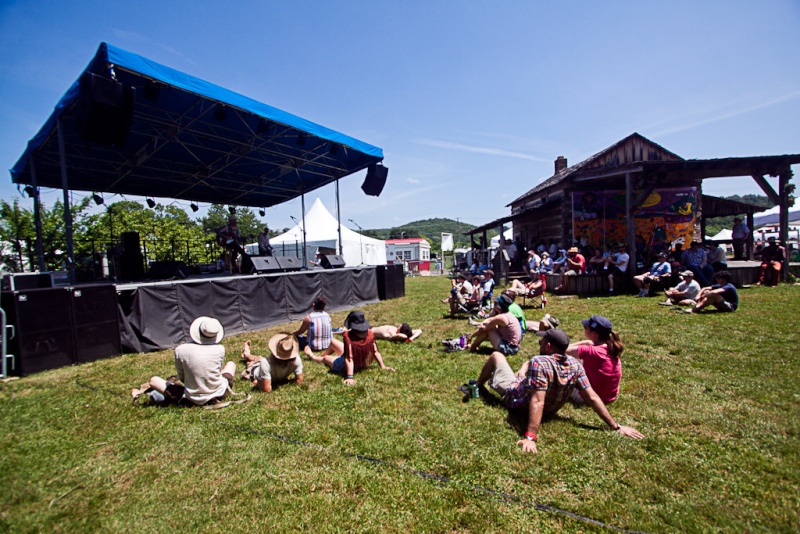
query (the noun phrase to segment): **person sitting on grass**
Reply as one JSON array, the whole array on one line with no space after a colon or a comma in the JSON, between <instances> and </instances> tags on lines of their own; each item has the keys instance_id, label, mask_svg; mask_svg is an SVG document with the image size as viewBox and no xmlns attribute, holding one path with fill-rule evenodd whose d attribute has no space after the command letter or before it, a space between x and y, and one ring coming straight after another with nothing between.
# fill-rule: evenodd
<instances>
[{"instance_id":1,"label":"person sitting on grass","mask_svg":"<svg viewBox=\"0 0 800 534\"><path fill-rule=\"evenodd\" d=\"M393 325L373 326L371 330L375 339L378 340L384 340L398 342L411 342L422 334L422 329L416 329L412 330L411 326L407 323L403 323L399 325Z\"/></svg>"},{"instance_id":2,"label":"person sitting on grass","mask_svg":"<svg viewBox=\"0 0 800 534\"><path fill-rule=\"evenodd\" d=\"M517 441L524 452L536 453L539 430L543 417L554 415L571 396L576 389L582 398L612 430L637 440L645 437L634 428L620 425L613 419L605 405L591 385L580 361L565 354L569 344L569 336L560 329L552 328L538 332L541 355L536 356L525 362L515 374L501 352L493 352L482 368L477 383L481 394L487 394L484 383L501 395L503 404L510 410L528 409L528 426L523 439Z\"/></svg>"},{"instance_id":3,"label":"person sitting on grass","mask_svg":"<svg viewBox=\"0 0 800 534\"><path fill-rule=\"evenodd\" d=\"M582 321L584 333L587 339L571 343L566 350L566 355L574 357L581 361L587 376L594 390L605 404L610 404L618 398L621 375L621 362L620 357L624 348L618 333L614 331L611 321L602 316L595 315ZM583 404L584 400L578 391L574 390L570 398L575 404Z\"/></svg>"},{"instance_id":4,"label":"person sitting on grass","mask_svg":"<svg viewBox=\"0 0 800 534\"><path fill-rule=\"evenodd\" d=\"M326 297L320 296L313 301L312 306L312 312L304 318L300 326L291 334L297 337L303 350L306 355L311 356L314 351L325 351L325 355L334 353L341 355L344 349L342 342L334 338L332 332L332 325L331 318L325 310L327 303Z\"/></svg>"},{"instance_id":5,"label":"person sitting on grass","mask_svg":"<svg viewBox=\"0 0 800 534\"><path fill-rule=\"evenodd\" d=\"M714 275L716 283L710 286L701 289L698 295L697 305L693 308L681 310L685 313L698 313L707 306L712 305L720 312L734 312L738 309L739 298L738 293L735 287L731 282L731 274L727 271L720 271Z\"/></svg>"},{"instance_id":6,"label":"person sitting on grass","mask_svg":"<svg viewBox=\"0 0 800 534\"><path fill-rule=\"evenodd\" d=\"M273 383L287 383L291 374L295 375L294 383L303 383L303 365L299 353L299 341L294 335L287 332L282 332L271 337L267 343L271 354L268 358L251 354L251 340L244 342L241 358L246 362L246 369L242 374L243 379L251 381L254 386L261 391L271 392L273 388Z\"/></svg>"},{"instance_id":7,"label":"person sitting on grass","mask_svg":"<svg viewBox=\"0 0 800 534\"><path fill-rule=\"evenodd\" d=\"M694 272L687 270L680 273L682 280L678 285L664 291L667 300L663 302L659 302L660 305L669 306L675 305L690 306L694 305L697 297L701 289L700 285L694 279Z\"/></svg>"},{"instance_id":8,"label":"person sitting on grass","mask_svg":"<svg viewBox=\"0 0 800 534\"><path fill-rule=\"evenodd\" d=\"M514 301L508 294L501 294L495 301L494 314L477 325L477 330L468 337L471 341L470 350L476 352L481 344L488 339L495 351L499 351L506 355L512 355L518 353L522 335L520 321L509 311L509 307Z\"/></svg>"},{"instance_id":9,"label":"person sitting on grass","mask_svg":"<svg viewBox=\"0 0 800 534\"><path fill-rule=\"evenodd\" d=\"M232 393L233 379L236 368L235 362L225 362L225 348L220 342L224 335L224 329L217 319L205 316L195 318L190 327L190 337L193 343L183 343L174 349L174 359L177 380L183 384L156 376L150 378L148 390L153 390L152 398L157 402L193 406L199 406L220 404ZM135 389L131 392L134 399L146 391Z\"/></svg>"},{"instance_id":10,"label":"person sitting on grass","mask_svg":"<svg viewBox=\"0 0 800 534\"><path fill-rule=\"evenodd\" d=\"M354 374L370 365L373 360L377 361L381 369L395 372L395 369L385 365L376 343L369 323L364 316L363 311L351 311L345 321L346 330L343 334L344 342L344 354L336 358L331 355L309 356L315 362L324 364L330 368L331 372L344 376L344 385L351 385L355 383Z\"/></svg>"},{"instance_id":11,"label":"person sitting on grass","mask_svg":"<svg viewBox=\"0 0 800 534\"><path fill-rule=\"evenodd\" d=\"M645 297L649 296L651 282L664 283L668 281L672 276L670 263L667 260L667 255L665 251L658 254L658 260L652 265L647 273L634 276L634 283L639 289L638 297Z\"/></svg>"},{"instance_id":12,"label":"person sitting on grass","mask_svg":"<svg viewBox=\"0 0 800 534\"><path fill-rule=\"evenodd\" d=\"M516 302L513 302L516 297L516 294L508 289L502 291L501 295L505 295L510 298L512 302L508 306L508 312L519 320L521 333L520 342L524 339L525 332L527 331L527 323L526 318L522 309ZM489 313L487 314L482 311L468 320L469 324L476 327L480 325L482 321L487 318L497 316L501 309L493 306Z\"/></svg>"},{"instance_id":13,"label":"person sitting on grass","mask_svg":"<svg viewBox=\"0 0 800 534\"><path fill-rule=\"evenodd\" d=\"M547 330L551 328L556 328L560 325L560 321L555 317L549 314L545 314L543 318L538 322L538 331L542 331Z\"/></svg>"}]
</instances>

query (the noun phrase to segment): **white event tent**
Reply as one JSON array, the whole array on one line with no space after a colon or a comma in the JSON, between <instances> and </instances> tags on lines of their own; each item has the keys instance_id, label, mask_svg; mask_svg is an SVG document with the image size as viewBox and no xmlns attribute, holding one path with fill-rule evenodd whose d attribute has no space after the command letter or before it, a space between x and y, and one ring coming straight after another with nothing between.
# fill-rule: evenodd
<instances>
[{"instance_id":1,"label":"white event tent","mask_svg":"<svg viewBox=\"0 0 800 534\"><path fill-rule=\"evenodd\" d=\"M306 235L306 252L308 260L312 260L319 249L326 249L338 254L339 250L339 232L338 221L326 208L320 199L316 199L305 215ZM346 267L353 267L361 265L386 265L386 246L384 241L362 235L342 225L341 230L342 254ZM302 258L303 236L303 220L286 232L270 239L270 243L273 247L275 255L282 256L296 256Z\"/></svg>"}]
</instances>

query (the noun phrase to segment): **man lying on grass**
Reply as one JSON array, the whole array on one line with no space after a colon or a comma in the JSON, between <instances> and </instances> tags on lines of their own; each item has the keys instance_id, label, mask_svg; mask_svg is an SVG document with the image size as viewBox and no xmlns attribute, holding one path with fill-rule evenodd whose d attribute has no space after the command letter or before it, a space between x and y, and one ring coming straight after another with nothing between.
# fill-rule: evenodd
<instances>
[{"instance_id":1,"label":"man lying on grass","mask_svg":"<svg viewBox=\"0 0 800 534\"><path fill-rule=\"evenodd\" d=\"M537 452L536 440L542 418L556 413L565 403L576 388L586 404L590 406L609 427L623 435L636 439L645 437L635 429L617 424L608 411L605 405L591 386L580 361L570 356L564 355L569 345L569 337L565 332L559 329L552 328L538 332L541 355L535 356L525 363L515 375L504 356L499 352L493 352L483 367L477 382L480 389L486 383L503 397L503 402L508 409L516 409L528 405L529 420L525 438L517 442L524 452Z\"/></svg>"}]
</instances>

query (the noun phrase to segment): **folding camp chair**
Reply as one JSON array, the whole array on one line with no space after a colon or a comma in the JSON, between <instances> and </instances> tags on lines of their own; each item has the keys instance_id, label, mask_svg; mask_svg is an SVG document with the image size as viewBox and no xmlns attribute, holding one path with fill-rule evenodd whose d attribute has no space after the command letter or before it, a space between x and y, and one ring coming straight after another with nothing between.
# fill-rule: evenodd
<instances>
[{"instance_id":1,"label":"folding camp chair","mask_svg":"<svg viewBox=\"0 0 800 534\"><path fill-rule=\"evenodd\" d=\"M529 299L531 307L538 307L544 309L547 303L547 299L545 294L546 286L546 273L540 273L542 285L534 290L522 295L523 299L523 306L527 306Z\"/></svg>"}]
</instances>

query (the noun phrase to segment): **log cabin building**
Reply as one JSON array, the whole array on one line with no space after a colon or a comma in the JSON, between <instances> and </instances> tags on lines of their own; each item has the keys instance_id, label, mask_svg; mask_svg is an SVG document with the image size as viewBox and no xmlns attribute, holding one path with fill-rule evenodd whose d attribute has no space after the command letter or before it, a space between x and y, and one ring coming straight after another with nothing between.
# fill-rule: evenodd
<instances>
[{"instance_id":1,"label":"log cabin building","mask_svg":"<svg viewBox=\"0 0 800 534\"><path fill-rule=\"evenodd\" d=\"M687 160L635 132L634 133L583 161L571 166L565 157L559 156L555 161L554 174L508 204L510 215L469 230L473 242L486 242L486 230L498 230L502 235L502 225L513 221L514 240L526 246L554 241L564 248L577 245L610 246L621 243L629 243L632 256L636 239L651 243L659 239L665 242L683 241L687 246L692 240L703 239L706 218L745 213L749 227L753 229L753 213L763 209L749 204L703 195L702 180L741 176L751 176L775 205L781 205L782 241L786 240L788 233L788 207L794 203L791 165L800 163L800 154ZM774 190L764 176L778 177L778 191ZM501 261L501 272L507 273L507 266Z\"/></svg>"}]
</instances>

